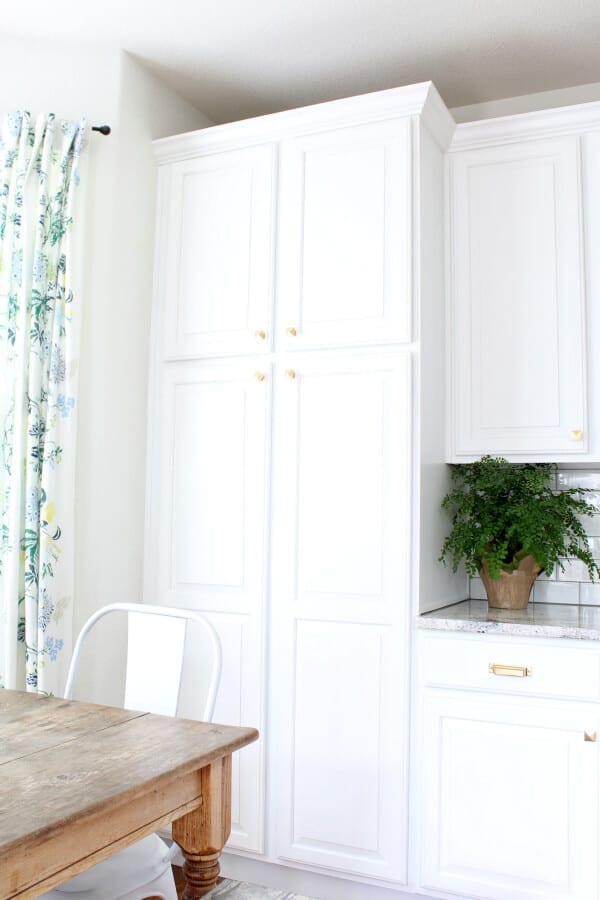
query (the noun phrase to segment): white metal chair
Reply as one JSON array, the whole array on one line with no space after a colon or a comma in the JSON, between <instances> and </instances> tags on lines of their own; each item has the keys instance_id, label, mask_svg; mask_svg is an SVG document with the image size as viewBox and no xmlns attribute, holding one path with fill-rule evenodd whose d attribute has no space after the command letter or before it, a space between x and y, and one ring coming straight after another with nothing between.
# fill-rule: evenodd
<instances>
[{"instance_id":1,"label":"white metal chair","mask_svg":"<svg viewBox=\"0 0 600 900\"><path fill-rule=\"evenodd\" d=\"M201 614L190 610L137 604L115 603L100 609L86 622L76 642L65 688L65 699L71 699L82 647L93 626L106 615L117 612L127 612L128 619L127 667L125 681L125 708L173 716L177 714L188 622L199 623L210 644L212 657L205 704L200 718L207 722L212 720L222 668L222 654L220 641L212 624ZM152 834L41 896L40 900L143 900L148 897L159 897L165 900L178 900L170 864L178 849L175 843L170 849L158 835Z\"/></svg>"}]
</instances>

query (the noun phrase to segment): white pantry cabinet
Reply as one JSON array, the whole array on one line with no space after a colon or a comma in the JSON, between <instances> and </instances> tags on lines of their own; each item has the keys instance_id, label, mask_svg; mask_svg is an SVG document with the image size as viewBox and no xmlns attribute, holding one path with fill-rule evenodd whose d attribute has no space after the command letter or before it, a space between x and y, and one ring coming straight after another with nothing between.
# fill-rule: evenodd
<instances>
[{"instance_id":1,"label":"white pantry cabinet","mask_svg":"<svg viewBox=\"0 0 600 900\"><path fill-rule=\"evenodd\" d=\"M588 105L458 126L447 162L448 192L447 221L449 247L448 461L464 462L488 453L516 461L539 460L585 462L600 460L598 376L595 347L598 339L598 278L595 261L598 236L598 159L597 134L600 127L600 105Z\"/></svg>"},{"instance_id":2,"label":"white pantry cabinet","mask_svg":"<svg viewBox=\"0 0 600 900\"><path fill-rule=\"evenodd\" d=\"M240 877L267 884L269 864L367 882L370 893L407 883L410 621L421 589L419 556L436 557L441 542L437 509L419 509L422 468L427 467L427 490L441 496L446 488L443 417L438 386L443 376L443 155L454 125L432 84L423 84L213 128L157 142L159 192L150 394L145 600L206 610L224 640L224 676L214 720L256 725L262 734L252 753L240 753L234 784L234 825L228 847ZM328 897L326 879L303 892ZM267 865L262 874L243 870L244 861Z\"/></svg>"},{"instance_id":3,"label":"white pantry cabinet","mask_svg":"<svg viewBox=\"0 0 600 900\"><path fill-rule=\"evenodd\" d=\"M421 886L430 890L446 891L481 900L595 900L598 896L598 850L600 705L598 695L599 651L564 647L538 638L528 643L515 639L422 634L420 642L421 768ZM525 667L530 674L524 677L490 673L489 663ZM589 697L595 688L595 701L587 704L579 698ZM573 693L569 703L565 698L565 688ZM582 666L577 665L577 654L583 654ZM558 688L561 699L551 698ZM593 674L591 682L583 674Z\"/></svg>"},{"instance_id":4,"label":"white pantry cabinet","mask_svg":"<svg viewBox=\"0 0 600 900\"><path fill-rule=\"evenodd\" d=\"M273 752L272 787L279 800L276 812L276 856L401 882L406 880L407 712L409 593L409 547L410 509L409 474L411 395L409 352L379 352L366 355L295 357L277 387L273 552L273 625L276 683L272 686Z\"/></svg>"}]
</instances>

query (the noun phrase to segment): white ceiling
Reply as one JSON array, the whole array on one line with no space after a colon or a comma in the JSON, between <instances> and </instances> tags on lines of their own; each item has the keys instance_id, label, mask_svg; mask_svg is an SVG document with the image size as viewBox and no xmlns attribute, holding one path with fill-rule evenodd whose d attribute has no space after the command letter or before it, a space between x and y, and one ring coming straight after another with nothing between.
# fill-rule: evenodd
<instances>
[{"instance_id":1,"label":"white ceiling","mask_svg":"<svg viewBox=\"0 0 600 900\"><path fill-rule=\"evenodd\" d=\"M20 0L2 5L2 32L16 36L73 39L130 51L213 120L219 123L312 103L432 79L449 107L600 81L600 0L103 0L91 4L76 0Z\"/></svg>"}]
</instances>

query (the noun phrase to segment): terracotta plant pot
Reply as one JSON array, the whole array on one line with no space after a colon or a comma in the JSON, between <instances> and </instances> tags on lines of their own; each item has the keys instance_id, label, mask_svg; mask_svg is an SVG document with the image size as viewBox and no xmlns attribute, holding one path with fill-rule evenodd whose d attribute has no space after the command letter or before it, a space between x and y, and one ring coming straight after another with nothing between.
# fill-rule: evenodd
<instances>
[{"instance_id":1,"label":"terracotta plant pot","mask_svg":"<svg viewBox=\"0 0 600 900\"><path fill-rule=\"evenodd\" d=\"M489 607L503 609L525 609L528 604L529 596L535 580L541 570L533 556L529 555L522 559L517 569L510 572L502 571L499 578L495 579L490 578L485 563L480 571L480 575L486 590Z\"/></svg>"}]
</instances>

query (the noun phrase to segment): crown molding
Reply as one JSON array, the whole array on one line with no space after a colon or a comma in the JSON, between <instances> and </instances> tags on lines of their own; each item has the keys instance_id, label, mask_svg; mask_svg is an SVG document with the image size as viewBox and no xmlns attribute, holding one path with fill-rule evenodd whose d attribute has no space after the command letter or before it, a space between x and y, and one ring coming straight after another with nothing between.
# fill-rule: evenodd
<instances>
[{"instance_id":1,"label":"crown molding","mask_svg":"<svg viewBox=\"0 0 600 900\"><path fill-rule=\"evenodd\" d=\"M600 129L600 101L586 103L535 112L523 113L457 125L452 141L448 149L450 153L489 146L564 135L576 135Z\"/></svg>"},{"instance_id":2,"label":"crown molding","mask_svg":"<svg viewBox=\"0 0 600 900\"><path fill-rule=\"evenodd\" d=\"M159 165L183 160L207 153L215 153L271 141L278 141L328 128L348 127L388 119L422 115L424 124L445 150L455 129L455 123L432 82L423 83L371 93L212 127L172 137L163 138L153 142L155 157Z\"/></svg>"},{"instance_id":3,"label":"crown molding","mask_svg":"<svg viewBox=\"0 0 600 900\"><path fill-rule=\"evenodd\" d=\"M445 152L451 143L456 127L456 123L433 82L429 82L429 90L421 114L421 121L423 125L437 142L441 150Z\"/></svg>"}]
</instances>

